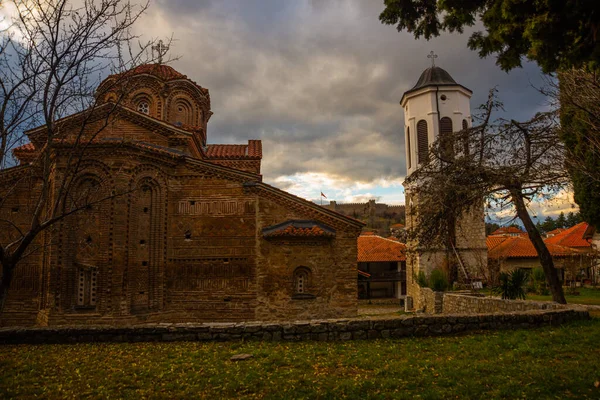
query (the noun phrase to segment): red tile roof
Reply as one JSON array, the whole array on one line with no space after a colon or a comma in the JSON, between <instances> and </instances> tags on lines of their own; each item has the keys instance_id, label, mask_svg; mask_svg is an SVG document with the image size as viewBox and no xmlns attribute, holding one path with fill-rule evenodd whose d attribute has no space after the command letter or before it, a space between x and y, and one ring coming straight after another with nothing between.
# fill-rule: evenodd
<instances>
[{"instance_id":1,"label":"red tile roof","mask_svg":"<svg viewBox=\"0 0 600 400\"><path fill-rule=\"evenodd\" d=\"M362 235L358 237L358 262L381 262L406 261L405 253L406 247L403 243L374 235Z\"/></svg>"},{"instance_id":2,"label":"red tile roof","mask_svg":"<svg viewBox=\"0 0 600 400\"><path fill-rule=\"evenodd\" d=\"M520 236L488 236L486 242L488 249L488 258L494 259L505 258L538 258L537 252L531 241L528 237ZM548 248L553 257L562 257L580 254L582 253L571 248L545 242Z\"/></svg>"},{"instance_id":3,"label":"red tile roof","mask_svg":"<svg viewBox=\"0 0 600 400\"><path fill-rule=\"evenodd\" d=\"M558 228L556 229L555 229L546 233L546 235L547 237L551 237L556 235L566 230L565 228Z\"/></svg>"},{"instance_id":4,"label":"red tile roof","mask_svg":"<svg viewBox=\"0 0 600 400\"><path fill-rule=\"evenodd\" d=\"M258 159L262 158L262 145L260 140L249 140L247 145L227 144L212 144L207 146L206 153L207 158L212 159Z\"/></svg>"},{"instance_id":5,"label":"red tile roof","mask_svg":"<svg viewBox=\"0 0 600 400\"><path fill-rule=\"evenodd\" d=\"M576 248L591 248L591 243L589 239L590 235L590 225L586 222L582 222L553 236L546 239L546 243L547 243Z\"/></svg>"},{"instance_id":6,"label":"red tile roof","mask_svg":"<svg viewBox=\"0 0 600 400\"><path fill-rule=\"evenodd\" d=\"M178 79L187 79L186 75L180 73L173 68L167 65L161 64L142 64L125 73L133 75L143 74L147 74L155 76L161 79L166 81Z\"/></svg>"},{"instance_id":7,"label":"red tile roof","mask_svg":"<svg viewBox=\"0 0 600 400\"><path fill-rule=\"evenodd\" d=\"M396 223L398 224L394 224L389 227L392 229L404 229L405 227L405 225L400 223Z\"/></svg>"},{"instance_id":8,"label":"red tile roof","mask_svg":"<svg viewBox=\"0 0 600 400\"><path fill-rule=\"evenodd\" d=\"M490 234L493 235L515 235L513 234L527 235L527 233L513 226L509 226L507 227L502 227Z\"/></svg>"},{"instance_id":9,"label":"red tile roof","mask_svg":"<svg viewBox=\"0 0 600 400\"><path fill-rule=\"evenodd\" d=\"M35 146L31 143L27 143L25 144L20 146L14 149L13 150L13 151L22 152L31 152L35 151Z\"/></svg>"}]
</instances>

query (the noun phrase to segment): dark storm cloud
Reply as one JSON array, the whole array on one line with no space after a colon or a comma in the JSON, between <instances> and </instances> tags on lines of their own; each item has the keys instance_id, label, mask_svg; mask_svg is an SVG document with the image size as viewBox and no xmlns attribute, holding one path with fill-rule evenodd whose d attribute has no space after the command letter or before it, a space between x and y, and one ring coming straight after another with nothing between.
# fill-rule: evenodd
<instances>
[{"instance_id":1,"label":"dark storm cloud","mask_svg":"<svg viewBox=\"0 0 600 400\"><path fill-rule=\"evenodd\" d=\"M402 136L403 114L398 103L403 92L411 88L429 63L426 55L433 49L438 55L437 64L447 70L457 81L473 90L472 109L485 101L489 89L497 85L508 115L523 120L544 106L543 98L530 86L530 82L540 85L539 69L530 64L509 74L500 71L493 59L481 60L465 46L469 35L445 35L429 42L414 40L411 35L397 32L394 27L381 25L377 18L384 6L381 0L328 1L318 0L220 1L162 0L152 6L145 27L152 26L152 36L173 36L177 39L171 52L182 57L172 65L210 91L214 115L209 124L209 142L234 143L257 137L263 140L265 180L271 181L282 175L313 172L330 174L356 181L368 182L380 179L399 179L405 174L404 141Z\"/></svg>"}]
</instances>

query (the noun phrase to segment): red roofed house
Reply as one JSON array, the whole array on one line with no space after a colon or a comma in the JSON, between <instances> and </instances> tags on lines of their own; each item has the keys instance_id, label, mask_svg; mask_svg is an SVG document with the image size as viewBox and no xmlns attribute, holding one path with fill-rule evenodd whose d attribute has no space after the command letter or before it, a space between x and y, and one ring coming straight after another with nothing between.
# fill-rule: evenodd
<instances>
[{"instance_id":1,"label":"red roofed house","mask_svg":"<svg viewBox=\"0 0 600 400\"><path fill-rule=\"evenodd\" d=\"M405 245L396 240L392 240L375 235L371 234L363 234L358 237L358 275L359 279L358 284L359 298L403 298L407 295L406 280L406 268Z\"/></svg>"},{"instance_id":2,"label":"red roofed house","mask_svg":"<svg viewBox=\"0 0 600 400\"><path fill-rule=\"evenodd\" d=\"M277 320L346 317L357 315L356 261L358 236L364 223L262 183L261 169L262 149L261 140L249 140L247 144L207 144L207 125L212 113L208 91L167 65L143 65L124 74L109 76L97 89L97 107L57 121L62 133L51 145L53 185L60 185L60 176L82 128L86 150L78 168L67 173L73 177L67 208L87 199L110 199L86 206L56 226L56 233L38 236L34 244L45 251L36 251L18 263L0 320L0 325L67 324L125 324L150 322ZM48 144L44 126L26 132L31 142L13 151L21 165L0 172L0 220L10 220L14 225L1 225L0 239L6 243L31 222L33 200L39 193L41 182L35 171Z\"/></svg>"},{"instance_id":3,"label":"red roofed house","mask_svg":"<svg viewBox=\"0 0 600 400\"><path fill-rule=\"evenodd\" d=\"M563 281L573 279L567 271L578 271L578 279L599 279L593 268L594 254L591 241L593 230L587 223L583 222L573 227L563 230L544 240L554 260L555 267L559 269L559 275ZM491 269L501 273L519 268L530 269L540 267L538 255L529 237L521 235L512 236L512 231L506 235L488 235L486 242L488 249L488 262Z\"/></svg>"},{"instance_id":4,"label":"red roofed house","mask_svg":"<svg viewBox=\"0 0 600 400\"><path fill-rule=\"evenodd\" d=\"M516 227L512 226L507 226L509 227L502 227L491 233L492 236L496 236L500 235L507 236L528 236L527 232L523 231L520 229Z\"/></svg>"}]
</instances>

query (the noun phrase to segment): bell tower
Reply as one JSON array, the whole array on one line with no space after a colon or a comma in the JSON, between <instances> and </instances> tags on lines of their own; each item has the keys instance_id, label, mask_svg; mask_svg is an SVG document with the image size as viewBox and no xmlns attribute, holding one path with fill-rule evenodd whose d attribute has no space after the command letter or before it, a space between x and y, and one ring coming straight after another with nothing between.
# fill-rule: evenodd
<instances>
[{"instance_id":1,"label":"bell tower","mask_svg":"<svg viewBox=\"0 0 600 400\"><path fill-rule=\"evenodd\" d=\"M407 179L426 158L430 145L441 135L458 131L472 126L470 106L471 90L456 82L447 71L435 65L436 56L432 51L428 57L432 59L432 66L423 71L415 86L403 94L400 104L404 111L404 127ZM423 271L427 277L434 269L439 268L449 273L449 265L453 265L455 281L469 285L476 281L485 279L487 268L487 253L483 204L482 200L482 207L461 217L456 223L454 244L453 248L425 249L414 239L409 239L407 243L407 293L416 309L422 309L420 288L416 281L417 276ZM419 199L414 189L419 186L418 182L405 182L406 212L406 227L409 232L416 227Z\"/></svg>"}]
</instances>

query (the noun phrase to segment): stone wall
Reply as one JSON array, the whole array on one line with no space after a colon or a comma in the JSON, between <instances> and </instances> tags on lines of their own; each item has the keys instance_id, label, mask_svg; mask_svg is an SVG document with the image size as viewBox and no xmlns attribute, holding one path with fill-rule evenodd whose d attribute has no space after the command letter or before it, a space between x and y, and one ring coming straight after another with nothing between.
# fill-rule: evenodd
<instances>
[{"instance_id":1,"label":"stone wall","mask_svg":"<svg viewBox=\"0 0 600 400\"><path fill-rule=\"evenodd\" d=\"M443 312L444 294L443 292L435 292L429 288L420 288L420 295L421 299L419 304L421 309L426 313L433 314L439 314Z\"/></svg>"},{"instance_id":2,"label":"stone wall","mask_svg":"<svg viewBox=\"0 0 600 400\"><path fill-rule=\"evenodd\" d=\"M571 306L550 302L542 302L519 300L505 300L498 298L482 297L460 294L448 293L443 294L443 313L454 314L470 314L487 313L510 312L516 312L538 310L559 310L566 309Z\"/></svg>"},{"instance_id":3,"label":"stone wall","mask_svg":"<svg viewBox=\"0 0 600 400\"><path fill-rule=\"evenodd\" d=\"M394 338L413 336L433 336L453 334L468 331L530 328L551 325L558 325L569 321L589 319L589 313L583 310L569 309L560 310L540 310L516 313L471 315L403 316L391 319L351 320L335 320L287 323L253 323L165 324L128 327L76 327L4 328L0 329L0 344L33 343L127 342L170 341L225 341L238 340L295 341L310 340L323 341Z\"/></svg>"}]
</instances>

